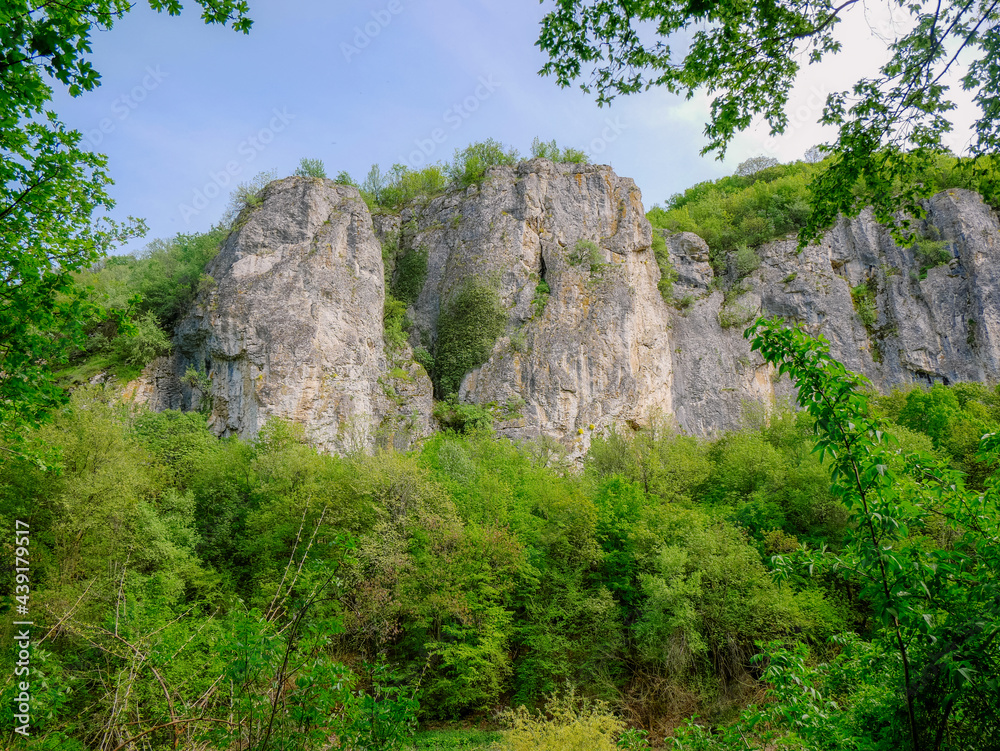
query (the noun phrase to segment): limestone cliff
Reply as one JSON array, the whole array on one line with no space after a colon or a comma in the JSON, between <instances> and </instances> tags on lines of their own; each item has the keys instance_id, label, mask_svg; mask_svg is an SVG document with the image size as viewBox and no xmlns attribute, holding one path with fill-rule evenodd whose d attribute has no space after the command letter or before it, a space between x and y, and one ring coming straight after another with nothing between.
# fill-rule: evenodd
<instances>
[{"instance_id":1,"label":"limestone cliff","mask_svg":"<svg viewBox=\"0 0 1000 751\"><path fill-rule=\"evenodd\" d=\"M495 287L508 314L504 334L498 339L487 362L466 375L459 393L462 400L479 403L518 404L510 418L497 424L500 433L517 439L545 434L558 437L577 452L585 450L593 433L621 421L640 423L656 412L671 412L671 387L669 329L671 314L655 289L659 273L650 248L651 233L636 185L605 166L562 165L538 159L494 171L482 186L443 196L403 214L404 243L428 251L428 277L412 308L414 345L423 342L434 350L438 321L451 297L473 279Z\"/></svg>"},{"instance_id":2,"label":"limestone cliff","mask_svg":"<svg viewBox=\"0 0 1000 751\"><path fill-rule=\"evenodd\" d=\"M303 423L313 443L330 452L372 447L377 440L402 444L428 431L431 407L429 378L410 356L400 357L403 368L387 356L382 323L384 283L381 247L373 232L371 216L356 189L317 179L291 177L268 186L261 206L247 213L243 224L231 234L207 272L216 281L177 328L174 354L149 368L138 396L156 408L205 409L213 432L252 438L271 415Z\"/></svg>"},{"instance_id":3,"label":"limestone cliff","mask_svg":"<svg viewBox=\"0 0 1000 751\"><path fill-rule=\"evenodd\" d=\"M652 235L636 185L605 166L562 165L539 159L492 171L483 184L415 204L398 216L370 214L356 189L317 179L291 178L270 184L261 205L245 215L207 272L216 280L176 330L174 355L153 365L133 390L156 408L204 409L216 434L253 436L271 415L302 422L317 445L333 452L391 443L402 448L432 429L431 382L412 354L418 346L437 356L442 321L459 292L472 283L489 287L502 309L498 338L489 341L485 360L462 377L458 395L464 401L507 406L497 430L512 438L552 435L579 457L596 433L616 423L636 427L659 413L690 433L706 434L737 426L746 400L770 403L793 394L787 379L778 381L740 336L745 323L757 315L780 314L831 340L833 354L886 390L900 383L1000 379L1000 228L995 213L974 194L954 189L933 197L920 232L947 251L930 270L867 215L839 222L819 243L797 253L793 237L759 248L760 266L741 279L732 272L716 279L705 242L690 233L669 236L667 249L677 276L673 306L664 302L656 286L661 274L651 250ZM426 271L410 298L410 345L388 351L383 329L384 273L381 239L426 256Z\"/></svg>"},{"instance_id":4,"label":"limestone cliff","mask_svg":"<svg viewBox=\"0 0 1000 751\"><path fill-rule=\"evenodd\" d=\"M676 318L671 336L674 353L673 403L678 424L690 432L702 434L737 426L744 399L770 401L793 393L787 380L779 384L742 338L743 322L755 315L777 315L805 323L810 331L830 339L832 353L851 369L865 374L882 392L906 383L1000 381L1000 229L995 212L974 193L949 189L927 202L927 218L917 228L917 234L938 239L950 260L925 271L925 279L914 249L901 249L868 212L853 220L842 220L817 243L797 252L794 238L771 243L758 250L761 266L740 283L721 279L721 286L746 292L731 296L728 305L707 261L707 246L693 234L669 236L668 244L678 275L677 296L691 295L696 301ZM864 325L850 290L860 290L874 303L872 321Z\"/></svg>"}]
</instances>

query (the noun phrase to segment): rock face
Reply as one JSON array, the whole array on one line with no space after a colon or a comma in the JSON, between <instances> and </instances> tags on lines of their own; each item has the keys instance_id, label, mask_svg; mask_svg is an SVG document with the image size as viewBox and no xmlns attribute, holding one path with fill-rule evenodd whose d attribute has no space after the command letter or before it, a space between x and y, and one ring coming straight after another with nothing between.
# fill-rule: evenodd
<instances>
[{"instance_id":1,"label":"rock face","mask_svg":"<svg viewBox=\"0 0 1000 751\"><path fill-rule=\"evenodd\" d=\"M406 445L410 438L428 433L431 408L430 380L406 352L400 358L403 368L386 355L382 321L384 283L381 247L373 232L371 216L356 189L317 179L291 178L269 185L264 201L229 238L208 270L216 285L200 296L193 311L177 327L174 356L151 367L144 379L154 385L139 388L154 408L206 409L211 429L220 436L253 437L271 415L305 424L311 440L324 450L341 451L371 447L378 441Z\"/></svg>"},{"instance_id":2,"label":"rock face","mask_svg":"<svg viewBox=\"0 0 1000 751\"><path fill-rule=\"evenodd\" d=\"M781 315L829 338L833 354L883 390L913 382L1000 381L1000 225L994 212L974 194L956 189L934 196L919 232L938 253L933 268L912 249L901 249L869 215L841 221L818 243L798 253L792 237L758 249L759 267L740 279L733 270L717 279L704 240L687 232L665 237L675 276L673 306L664 302L657 288L660 276L638 188L605 166L561 165L538 159L492 171L484 184L413 205L399 216L371 216L356 189L310 178L290 178L268 186L263 202L229 238L208 271L215 281L176 330L174 355L156 362L131 389L135 398L159 408L204 409L216 434L253 437L271 415L301 422L318 447L337 452L390 444L403 448L432 431L432 385L412 354L418 346L440 357L440 329L457 296L471 285L489 289L501 306L500 336L487 342L486 358L461 378L460 400L498 406L500 434L515 438L553 436L579 457L599 431L614 425L639 426L661 414L689 433L705 435L738 426L747 401L769 404L794 395L788 379L777 379L741 336L744 325L758 315ZM386 291L380 238L426 258L426 274L409 296L410 345L389 347L382 326Z\"/></svg>"},{"instance_id":3,"label":"rock face","mask_svg":"<svg viewBox=\"0 0 1000 751\"><path fill-rule=\"evenodd\" d=\"M917 234L935 239L951 259L922 273L916 250L900 248L868 212L853 220L842 220L817 243L797 254L795 239L769 243L758 251L762 265L734 287L747 290L723 306L723 292L710 288L711 268L696 270L697 236L679 235L667 238L671 256L679 275L677 292L698 298L675 322L672 339L674 354L673 403L678 424L692 433L703 434L738 426L744 400L770 401L794 395L787 378L779 382L740 336L745 322L757 315L777 315L805 323L810 331L831 340L831 353L851 369L865 374L881 392L908 383L1000 381L1000 229L995 212L975 194L960 189L939 193L927 203L928 214ZM874 301L873 320L863 324L850 290L859 288Z\"/></svg>"},{"instance_id":4,"label":"rock face","mask_svg":"<svg viewBox=\"0 0 1000 751\"><path fill-rule=\"evenodd\" d=\"M636 185L605 166L565 165L537 159L494 171L484 185L437 198L424 207L403 214L404 245L427 250L428 268L426 283L411 309L414 327L410 342L435 348L439 317L447 313L449 300L466 284L481 283L496 289L507 316L504 335L497 340L486 363L466 374L459 392L460 400L509 406L507 418L498 424L498 432L513 438L528 438L544 434L560 438L575 454L586 450L593 433L623 420L637 425L657 412L671 412L670 311L657 292L658 268L650 248L651 232Z\"/></svg>"}]
</instances>

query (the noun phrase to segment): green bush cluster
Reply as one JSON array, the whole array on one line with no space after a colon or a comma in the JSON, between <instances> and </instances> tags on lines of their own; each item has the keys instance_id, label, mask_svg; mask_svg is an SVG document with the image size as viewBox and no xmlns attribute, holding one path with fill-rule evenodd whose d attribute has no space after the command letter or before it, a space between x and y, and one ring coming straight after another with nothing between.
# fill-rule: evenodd
<instances>
[{"instance_id":1,"label":"green bush cluster","mask_svg":"<svg viewBox=\"0 0 1000 751\"><path fill-rule=\"evenodd\" d=\"M755 250L746 246L741 245L731 254L729 259L733 274L738 281L750 275L754 271L758 269L761 263L761 258Z\"/></svg>"},{"instance_id":2,"label":"green bush cluster","mask_svg":"<svg viewBox=\"0 0 1000 751\"><path fill-rule=\"evenodd\" d=\"M536 285L531 305L532 309L532 316L539 319L542 315L549 299L551 290L548 284L545 280L541 280Z\"/></svg>"},{"instance_id":3,"label":"green bush cluster","mask_svg":"<svg viewBox=\"0 0 1000 751\"><path fill-rule=\"evenodd\" d=\"M325 179L327 176L325 166L322 160L310 158L302 158L293 174L295 176L318 178Z\"/></svg>"},{"instance_id":4,"label":"green bush cluster","mask_svg":"<svg viewBox=\"0 0 1000 751\"><path fill-rule=\"evenodd\" d=\"M755 318L757 314L756 310L748 306L735 303L724 305L719 311L717 316L719 324L724 330L733 327L744 326Z\"/></svg>"},{"instance_id":5,"label":"green bush cluster","mask_svg":"<svg viewBox=\"0 0 1000 751\"><path fill-rule=\"evenodd\" d=\"M110 735L123 742L143 731L151 747L171 747L176 737L164 718L183 720L183 740L222 750L248 740L304 751L323 748L332 733L364 748L400 746L417 714L428 720L471 718L502 706L515 706L508 747L577 740L591 749L606 741L641 749L642 738L624 731L623 719L639 722L657 739L694 712L716 732L691 724L677 738L681 748L720 748L730 717L767 686L819 723L825 714L882 749L896 742L897 662L872 635L874 614L863 570L810 564L821 546L840 551L857 537L846 506L830 491L830 459L815 452L814 419L804 414L746 410L743 429L709 440L680 435L659 420L640 430L614 429L594 436L581 473L570 470L561 447L545 440L517 444L496 439L487 426L493 410L448 402L455 431L436 435L411 454L323 456L306 443L302 427L271 420L254 441L214 438L199 414L137 412L116 402L113 390L84 386L56 419L25 438L53 451L59 474L13 456L0 463L0 519L28 521L32 531L32 606L43 634L79 602L57 637L35 651L35 739L40 748L91 748ZM968 487L990 492L992 466L976 451L979 436L1000 430L1000 392L976 383L897 392L871 401L901 442L885 471L915 451L928 451L964 470ZM957 538L945 516L930 514L913 531L925 556L945 555ZM980 710L963 698L963 717L987 716L996 701L984 693ZM580 699L550 701L568 683L579 687ZM13 592L13 568L0 573L0 585ZM763 741L759 725L743 727L751 742ZM10 732L9 694L0 729ZM847 742L832 730L827 749Z\"/></svg>"},{"instance_id":6,"label":"green bush cluster","mask_svg":"<svg viewBox=\"0 0 1000 751\"><path fill-rule=\"evenodd\" d=\"M655 205L646 215L654 227L673 232L688 231L697 234L708 243L713 267L718 275L726 271L726 256L742 246L753 249L804 227L809 213L810 183L834 156L815 162L800 161L784 165L776 164L766 158L757 158L741 165L741 173L712 181L705 181L669 198L665 206ZM971 159L959 159L949 154L938 154L920 164L921 178L935 192L952 188L963 188L980 192L990 205L1000 205L1000 199L996 194L995 157L987 156ZM940 253L935 252L934 257L940 259Z\"/></svg>"},{"instance_id":7,"label":"green bush cluster","mask_svg":"<svg viewBox=\"0 0 1000 751\"><path fill-rule=\"evenodd\" d=\"M407 342L411 323L407 315L407 303L394 297L391 293L386 293L383 310L383 326L387 352L392 356L398 355L404 348Z\"/></svg>"},{"instance_id":8,"label":"green bush cluster","mask_svg":"<svg viewBox=\"0 0 1000 751\"><path fill-rule=\"evenodd\" d=\"M438 321L437 339L434 350L434 369L431 374L437 398L443 399L457 392L464 376L467 372L486 362L496 341L504 332L507 316L495 287L480 280L468 280L454 292L444 305Z\"/></svg>"},{"instance_id":9,"label":"green bush cluster","mask_svg":"<svg viewBox=\"0 0 1000 751\"><path fill-rule=\"evenodd\" d=\"M265 190L268 185L277 178L277 171L263 171L254 176L251 180L238 184L231 193L228 205L224 212L220 225L230 229L236 229L247 217L248 213L262 204Z\"/></svg>"},{"instance_id":10,"label":"green bush cluster","mask_svg":"<svg viewBox=\"0 0 1000 751\"><path fill-rule=\"evenodd\" d=\"M743 246L752 249L802 227L809 212L809 182L820 166L797 161L793 164L770 166L744 176L737 175L697 184L682 194L672 196L665 207L655 206L646 214L654 227L673 232L686 231L696 233L708 243L713 266L720 275L726 270L726 257Z\"/></svg>"},{"instance_id":11,"label":"green bush cluster","mask_svg":"<svg viewBox=\"0 0 1000 751\"><path fill-rule=\"evenodd\" d=\"M877 280L872 276L866 282L851 289L851 299L856 312L870 337L876 335L876 325L878 313L877 306Z\"/></svg>"},{"instance_id":12,"label":"green bush cluster","mask_svg":"<svg viewBox=\"0 0 1000 751\"><path fill-rule=\"evenodd\" d=\"M396 257L391 286L392 294L407 305L412 305L418 298L426 280L428 268L428 251L426 247L422 246L409 250Z\"/></svg>"},{"instance_id":13,"label":"green bush cluster","mask_svg":"<svg viewBox=\"0 0 1000 751\"><path fill-rule=\"evenodd\" d=\"M948 241L940 239L940 231L931 225L928 230L915 238L913 245L914 256L918 266L918 275L920 280L925 279L928 271L932 268L949 263L953 257L951 245Z\"/></svg>"},{"instance_id":14,"label":"green bush cluster","mask_svg":"<svg viewBox=\"0 0 1000 751\"><path fill-rule=\"evenodd\" d=\"M586 749L594 751L616 751L623 748L641 749L649 747L644 743L625 744L620 742L623 738L627 741L626 724L620 717L616 716L606 702L589 700L585 697L577 697L574 688L561 693L553 693L546 702L543 711L533 712L523 706L503 712L502 719L507 729L498 745L498 751L565 751L575 749Z\"/></svg>"},{"instance_id":15,"label":"green bush cluster","mask_svg":"<svg viewBox=\"0 0 1000 751\"><path fill-rule=\"evenodd\" d=\"M531 156L534 158L544 158L559 163L587 164L590 160L584 151L571 148L560 148L554 139L548 142L541 141L537 136L532 140L531 149Z\"/></svg>"},{"instance_id":16,"label":"green bush cluster","mask_svg":"<svg viewBox=\"0 0 1000 751\"><path fill-rule=\"evenodd\" d=\"M127 335L118 337L114 340L113 351L116 357L126 364L138 369L142 368L154 359L169 353L172 348L171 342L152 313L146 312L135 323L131 332Z\"/></svg>"},{"instance_id":17,"label":"green bush cluster","mask_svg":"<svg viewBox=\"0 0 1000 751\"><path fill-rule=\"evenodd\" d=\"M604 255L600 247L593 241L581 238L577 240L567 257L567 259L571 266L586 266L592 276L598 273L604 266Z\"/></svg>"},{"instance_id":18,"label":"green bush cluster","mask_svg":"<svg viewBox=\"0 0 1000 751\"><path fill-rule=\"evenodd\" d=\"M401 164L394 164L388 172L383 172L378 164L374 164L359 187L362 197L372 210L383 209L397 211L410 202L418 199L427 200L444 192L447 186L447 176L443 165L434 164L415 170ZM344 179L350 179L349 175L343 174ZM345 181L338 177L338 182Z\"/></svg>"},{"instance_id":19,"label":"green bush cluster","mask_svg":"<svg viewBox=\"0 0 1000 751\"><path fill-rule=\"evenodd\" d=\"M121 377L132 377L153 358L168 352L175 327L191 307L198 294L211 288L215 281L204 270L219 251L227 233L221 226L206 233L180 234L169 240L154 240L140 253L107 258L95 267L77 275L79 284L90 288L89 295L94 302L112 311L112 317L90 330L86 348L74 354L62 377L72 382L84 382L104 369L116 370Z\"/></svg>"},{"instance_id":20,"label":"green bush cluster","mask_svg":"<svg viewBox=\"0 0 1000 751\"><path fill-rule=\"evenodd\" d=\"M673 285L677 278L677 274L670 260L666 242L661 230L654 228L652 234L652 242L651 247L660 272L660 278L658 282L658 289L663 300L669 304L674 304Z\"/></svg>"},{"instance_id":21,"label":"green bush cluster","mask_svg":"<svg viewBox=\"0 0 1000 751\"><path fill-rule=\"evenodd\" d=\"M415 200L427 201L451 188L463 189L483 181L489 169L496 166L512 166L518 162L519 156L516 149L508 147L493 139L474 143L462 149L456 149L452 162L431 164L416 170L403 164L394 164L390 170L384 172L378 164L373 165L364 180L358 186L362 196L372 210L397 211ZM357 185L348 173L342 171L337 177L337 182L342 184Z\"/></svg>"},{"instance_id":22,"label":"green bush cluster","mask_svg":"<svg viewBox=\"0 0 1000 751\"><path fill-rule=\"evenodd\" d=\"M466 188L472 185L482 183L491 168L501 166L513 166L520 160L517 150L491 138L481 142L474 143L461 150L456 150L453 160L444 168L452 185L459 188Z\"/></svg>"}]
</instances>

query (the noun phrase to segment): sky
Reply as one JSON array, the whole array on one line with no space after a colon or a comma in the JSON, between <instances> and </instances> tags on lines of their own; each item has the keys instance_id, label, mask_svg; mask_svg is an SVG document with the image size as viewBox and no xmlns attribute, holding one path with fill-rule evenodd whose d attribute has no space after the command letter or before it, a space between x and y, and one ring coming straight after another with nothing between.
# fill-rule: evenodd
<instances>
[{"instance_id":1,"label":"sky","mask_svg":"<svg viewBox=\"0 0 1000 751\"><path fill-rule=\"evenodd\" d=\"M885 57L885 40L894 35L895 25L878 4L860 8L839 27L846 49L834 59L804 69L789 104L790 124L784 135L772 137L762 125L737 136L724 160L699 155L711 101L705 93L688 100L657 89L621 98L603 108L578 88L560 89L552 78L537 74L547 58L535 45L541 20L552 0L357 0L250 0L253 27L248 35L200 21L200 8L191 0L178 18L156 13L140 5L108 31L94 31L92 61L102 76L102 87L74 99L57 89L53 106L67 125L80 130L93 149L108 155L116 218L143 217L150 228L147 235L120 250L134 252L153 239L207 230L221 219L234 186L268 170L283 178L293 172L302 157L322 160L330 177L344 170L360 182L373 164L419 166L448 159L467 144L492 137L528 155L533 137L584 150L594 163L612 165L618 174L635 179L647 208L696 183L730 174L747 158L763 154L786 162L801 158L810 146L833 138L816 124L827 92L848 88L860 75L873 73Z\"/></svg>"}]
</instances>

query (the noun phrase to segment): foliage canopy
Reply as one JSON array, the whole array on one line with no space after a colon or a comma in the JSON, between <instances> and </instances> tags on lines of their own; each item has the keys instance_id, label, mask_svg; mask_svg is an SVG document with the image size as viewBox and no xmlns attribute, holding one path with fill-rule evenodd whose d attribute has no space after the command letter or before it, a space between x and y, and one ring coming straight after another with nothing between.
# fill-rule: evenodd
<instances>
[{"instance_id":1,"label":"foliage canopy","mask_svg":"<svg viewBox=\"0 0 1000 751\"><path fill-rule=\"evenodd\" d=\"M541 70L565 87L591 71L580 87L595 92L599 103L656 86L690 97L703 88L713 97L703 152L717 151L721 158L735 135L761 117L775 134L783 133L790 122L786 104L803 62L814 63L841 51L836 29L845 14L864 12L858 0L809 2L786 0L768 3L629 0L565 0L544 16L537 44L550 58ZM920 200L930 195L930 189L918 176L945 148L943 139L953 126L948 116L955 105L945 76L964 67L960 86L971 93L979 110L970 157L991 154L1000 144L1000 67L996 64L1000 35L996 29L1000 12L994 2L887 3L889 10L906 17L905 29L891 42L889 61L858 80L849 91L830 93L819 122L837 128L837 139L824 147L832 159L814 178L811 211L799 235L803 242L812 240L841 213L851 217L870 204L878 221L894 226L902 238L910 224L897 218L899 210L923 218ZM998 184L993 166L966 162L981 192L992 201Z\"/></svg>"},{"instance_id":2,"label":"foliage canopy","mask_svg":"<svg viewBox=\"0 0 1000 751\"><path fill-rule=\"evenodd\" d=\"M71 351L85 342L88 327L102 315L77 285L74 273L95 263L119 243L145 231L141 222L133 220L120 225L101 216L115 205L106 190L111 181L106 172L106 158L83 149L80 132L68 130L47 106L52 94L49 81L65 85L74 97L97 87L101 79L89 60L91 31L95 27L108 29L134 7L123 0L88 0L70 3L31 3L26 0L12 0L3 4L0 17L4 32L0 40L0 310L0 435L16 435L25 425L35 425L66 397L53 378L52 367L64 362ZM251 26L246 0L199 0L205 22L229 24L245 33ZM150 8L176 15L182 10L179 0L149 0Z\"/></svg>"}]
</instances>

